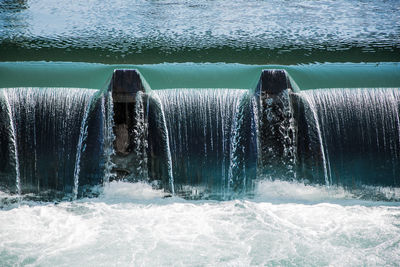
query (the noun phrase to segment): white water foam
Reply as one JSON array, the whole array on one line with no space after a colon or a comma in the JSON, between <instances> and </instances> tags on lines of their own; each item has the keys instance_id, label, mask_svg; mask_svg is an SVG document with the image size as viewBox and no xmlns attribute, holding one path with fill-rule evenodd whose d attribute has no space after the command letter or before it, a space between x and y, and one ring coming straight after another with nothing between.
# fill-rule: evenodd
<instances>
[{"instance_id":1,"label":"white water foam","mask_svg":"<svg viewBox=\"0 0 400 267\"><path fill-rule=\"evenodd\" d=\"M152 189L150 185L142 183L132 184L112 181L104 190L103 195L95 199L82 199L75 202L62 202L58 204L26 203L0 211L0 261L3 266L189 266L248 266L252 265L281 266L396 266L400 260L400 203L354 202L350 194L338 191L334 193L325 188L292 183L275 181L258 184L255 198L229 201L188 201L174 197L165 199L162 191ZM267 201L267 198L274 199L280 198L280 202Z\"/></svg>"}]
</instances>

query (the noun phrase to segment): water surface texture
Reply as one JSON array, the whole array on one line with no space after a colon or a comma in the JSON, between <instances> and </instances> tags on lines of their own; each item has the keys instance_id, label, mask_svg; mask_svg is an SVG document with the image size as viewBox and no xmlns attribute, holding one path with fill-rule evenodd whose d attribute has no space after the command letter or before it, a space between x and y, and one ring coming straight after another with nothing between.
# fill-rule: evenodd
<instances>
[{"instance_id":1,"label":"water surface texture","mask_svg":"<svg viewBox=\"0 0 400 267\"><path fill-rule=\"evenodd\" d=\"M0 210L0 262L5 266L25 265L36 266L236 266L396 266L400 260L400 211L397 205L392 206L382 202L361 201L337 187L329 189L301 184L275 181L258 184L256 198L221 202L205 201L187 201L177 198L161 199L163 193L143 184L112 183L105 188L104 194L97 199L85 199L75 202L50 203L46 204L27 202ZM3 200L7 195L1 194Z\"/></svg>"},{"instance_id":2,"label":"water surface texture","mask_svg":"<svg viewBox=\"0 0 400 267\"><path fill-rule=\"evenodd\" d=\"M0 266L398 266L400 259L400 111L400 5L398 0L320 0L267 1L147 0L0 0ZM251 99L263 69L285 69L293 80L298 125L302 135L293 150L298 152L296 177L255 177L257 120ZM113 103L111 98L97 97L98 93L107 88L114 69L138 69L151 89L137 95L134 127L139 163L135 168L145 182L115 181L113 157ZM159 190L161 177L152 170L159 165L168 169L166 190ZM66 198L40 198L39 192L57 190ZM156 124L148 123L155 112ZM209 191L223 197L208 197ZM191 195L199 195L200 199L191 201Z\"/></svg>"},{"instance_id":3,"label":"water surface texture","mask_svg":"<svg viewBox=\"0 0 400 267\"><path fill-rule=\"evenodd\" d=\"M352 1L348 0L300 1L205 1L186 1L172 0L168 1L124 0L59 1L55 2L48 0L26 1L5 0L0 3L0 50L1 60L47 60L119 63L145 63L174 62L233 62L267 64L275 63L286 64L313 62L363 62L400 61L400 11L398 1Z\"/></svg>"}]
</instances>

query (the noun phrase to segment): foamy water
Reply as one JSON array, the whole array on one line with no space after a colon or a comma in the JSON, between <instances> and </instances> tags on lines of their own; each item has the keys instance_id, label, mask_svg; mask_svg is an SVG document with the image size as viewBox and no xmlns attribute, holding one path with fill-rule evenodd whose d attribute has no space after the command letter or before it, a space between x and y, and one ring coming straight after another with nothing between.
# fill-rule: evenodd
<instances>
[{"instance_id":1,"label":"foamy water","mask_svg":"<svg viewBox=\"0 0 400 267\"><path fill-rule=\"evenodd\" d=\"M398 202L379 202L359 199L356 195L339 188L328 188L280 181L272 182L258 183L255 198L226 201L187 201L177 197L164 198L164 192L152 189L150 185L140 183L134 184L114 182L105 187L103 193L99 198L83 199L74 202L48 203L28 202L6 205L0 211L0 262L2 266L214 266L243 266L256 265L279 266L396 266L400 261L400 208ZM1 193L0 197L4 203L8 195Z\"/></svg>"}]
</instances>

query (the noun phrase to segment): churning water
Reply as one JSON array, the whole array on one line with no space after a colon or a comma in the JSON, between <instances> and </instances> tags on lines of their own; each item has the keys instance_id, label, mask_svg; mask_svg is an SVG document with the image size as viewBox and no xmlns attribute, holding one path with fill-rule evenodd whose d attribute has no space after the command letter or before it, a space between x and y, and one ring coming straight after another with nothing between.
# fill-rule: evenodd
<instances>
[{"instance_id":1,"label":"churning water","mask_svg":"<svg viewBox=\"0 0 400 267\"><path fill-rule=\"evenodd\" d=\"M257 150L275 152L271 147L256 147L257 118L252 97L247 90L166 90L136 94L132 135L135 140L133 175L147 181L162 179L168 194L147 183L116 182L113 145L113 102L110 96L98 96L95 90L63 88L10 88L0 90L0 191L0 219L0 266L398 266L400 259L400 119L399 89L336 89L293 93L293 119L277 128L287 140L289 129L298 129L288 149L292 161L289 172L297 172L285 181L262 180L255 176ZM94 66L74 64L68 72L47 77L26 70L37 68L22 61L66 61L143 64L170 62L225 62L255 64L297 64L315 62L400 62L400 10L398 0L245 1L169 0L165 1L129 0L52 1L48 0L0 0L0 61L16 61L15 83L56 84L62 80L71 86L100 88L105 70L114 66ZM358 85L361 76L366 79L359 86L397 86L397 64L380 67L380 73L368 70L356 79L338 67L336 71L345 75L336 81L325 71L318 72L317 82L298 66L289 68L311 88L327 87L319 83L327 77L331 87ZM147 66L139 66L155 77L152 82L164 89L170 81L180 80L185 88L189 78L163 70L171 67L167 64L154 72ZM221 82L201 83L199 77L193 86L247 88L245 75L226 78ZM3 87L9 87L8 74L15 64L2 66ZM35 196L52 190L72 201L61 201L51 193L45 198ZM188 200L190 193L206 198L196 201ZM211 193L227 201L206 200ZM97 198L87 198L86 190L95 192ZM268 117L286 112L266 112ZM186 199L170 194L176 192L181 196L187 191ZM42 69L58 68L56 63Z\"/></svg>"},{"instance_id":2,"label":"churning water","mask_svg":"<svg viewBox=\"0 0 400 267\"><path fill-rule=\"evenodd\" d=\"M136 95L134 135L138 141L155 129L164 133L165 139L158 148L168 152L163 164L168 166L169 191L180 193L189 187L222 195L227 201L202 200L192 201L156 189L146 182L132 183L112 181L113 127L111 98L97 97L93 89L2 89L0 112L2 119L0 126L2 152L1 181L15 186L15 195L0 191L0 263L4 266L247 266L360 266L396 266L400 260L400 192L398 187L367 186L368 184L397 185L384 179L397 179L399 154L399 95L397 89L337 89L302 92L293 95L294 117L298 128L296 148L300 173L303 167L322 179L303 182L254 179L257 146L256 106L248 90L216 89L173 89ZM136 168L146 181L152 177L153 168L145 169L157 157L145 151L158 143L151 138L137 146L134 152L141 160ZM73 201L33 202L30 194L45 189L54 189L72 195ZM322 162L324 171L316 173L308 159L311 150L311 158ZM97 191L97 198L82 198L84 185ZM358 172L356 163L347 159L359 159L367 171ZM235 194L249 189L250 194ZM148 159L139 155L149 154Z\"/></svg>"},{"instance_id":3,"label":"churning water","mask_svg":"<svg viewBox=\"0 0 400 267\"><path fill-rule=\"evenodd\" d=\"M163 192L151 189L148 184L113 182L104 188L104 193L95 199L83 199L73 202L49 203L25 202L4 206L0 213L0 262L5 266L183 266L247 266L251 265L288 266L396 266L400 260L400 210L397 203L364 201L340 188L329 188L293 183L276 181L257 183L255 198L227 201L188 201L175 197L163 199ZM11 196L0 194L2 201ZM400 194L389 190L387 194Z\"/></svg>"}]
</instances>

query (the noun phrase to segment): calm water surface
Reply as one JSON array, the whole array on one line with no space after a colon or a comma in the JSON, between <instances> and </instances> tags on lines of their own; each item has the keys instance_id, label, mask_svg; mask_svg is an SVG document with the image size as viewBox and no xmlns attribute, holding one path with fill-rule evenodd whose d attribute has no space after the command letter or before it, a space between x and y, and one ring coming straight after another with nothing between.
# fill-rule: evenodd
<instances>
[{"instance_id":1,"label":"calm water surface","mask_svg":"<svg viewBox=\"0 0 400 267\"><path fill-rule=\"evenodd\" d=\"M380 1L352 1L348 0L300 1L231 1L181 0L159 1L138 0L132 1L124 0L56 1L46 0L24 1L5 0L0 3L0 60L5 61L26 60L81 61L115 63L129 63L192 62L232 62L266 64L290 64L314 62L369 62L400 61L400 6L398 0Z\"/></svg>"}]
</instances>

